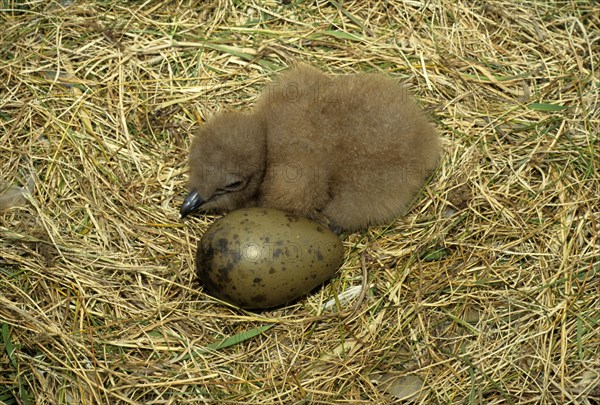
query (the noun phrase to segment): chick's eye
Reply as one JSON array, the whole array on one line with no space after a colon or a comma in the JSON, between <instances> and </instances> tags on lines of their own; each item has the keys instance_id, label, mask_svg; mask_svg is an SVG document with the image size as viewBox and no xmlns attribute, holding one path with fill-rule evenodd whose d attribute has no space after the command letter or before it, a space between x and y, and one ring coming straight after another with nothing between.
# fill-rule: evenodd
<instances>
[{"instance_id":1,"label":"chick's eye","mask_svg":"<svg viewBox=\"0 0 600 405\"><path fill-rule=\"evenodd\" d=\"M229 184L225 187L225 190L230 191L234 191L238 190L243 187L244 183L241 181L236 181Z\"/></svg>"}]
</instances>

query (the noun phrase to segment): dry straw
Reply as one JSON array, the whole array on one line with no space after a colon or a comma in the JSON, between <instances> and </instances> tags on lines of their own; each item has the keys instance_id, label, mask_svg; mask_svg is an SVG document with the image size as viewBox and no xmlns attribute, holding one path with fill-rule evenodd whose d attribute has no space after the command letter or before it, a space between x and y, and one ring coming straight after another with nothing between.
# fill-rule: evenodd
<instances>
[{"instance_id":1,"label":"dry straw","mask_svg":"<svg viewBox=\"0 0 600 405\"><path fill-rule=\"evenodd\" d=\"M597 404L600 399L600 141L600 12L595 1L213 1L2 1L0 8L0 401L9 404L260 404L386 404L401 400L424 404ZM299 59L334 74L376 71L407 81L442 133L445 154L437 172L405 217L388 226L346 236L347 260L332 282L290 307L258 314L232 309L203 294L193 274L195 244L214 216L179 221L177 210L184 194L190 129L218 111L248 108L272 75ZM364 258L370 290L352 313L353 301L326 313L321 308L328 300L362 283L360 257Z\"/></svg>"}]
</instances>

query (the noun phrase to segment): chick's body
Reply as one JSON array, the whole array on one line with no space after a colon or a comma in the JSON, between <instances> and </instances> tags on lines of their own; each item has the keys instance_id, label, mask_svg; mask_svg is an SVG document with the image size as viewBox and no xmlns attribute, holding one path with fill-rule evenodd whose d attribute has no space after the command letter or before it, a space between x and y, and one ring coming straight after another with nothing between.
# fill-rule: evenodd
<instances>
[{"instance_id":1,"label":"chick's body","mask_svg":"<svg viewBox=\"0 0 600 405\"><path fill-rule=\"evenodd\" d=\"M361 74L330 77L308 66L301 65L287 71L267 87L252 112L223 114L202 127L192 143L190 155L190 193L181 209L182 216L197 208L225 211L248 206L261 206L285 210L323 222L335 229L356 230L367 226L387 223L403 212L437 162L439 153L438 134L414 103L404 87L391 78L376 74Z\"/></svg>"}]
</instances>

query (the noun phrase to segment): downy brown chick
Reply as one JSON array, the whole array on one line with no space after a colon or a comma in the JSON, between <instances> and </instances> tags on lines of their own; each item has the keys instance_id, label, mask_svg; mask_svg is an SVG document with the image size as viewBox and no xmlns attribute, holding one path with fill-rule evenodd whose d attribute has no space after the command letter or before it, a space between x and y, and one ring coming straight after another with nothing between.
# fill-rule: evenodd
<instances>
[{"instance_id":1,"label":"downy brown chick","mask_svg":"<svg viewBox=\"0 0 600 405\"><path fill-rule=\"evenodd\" d=\"M182 218L196 210L227 211L250 206L261 206L281 209L308 217L329 225L332 229L352 231L369 226L388 223L404 211L437 163L440 149L437 132L413 101L406 89L393 79L379 74L364 74L328 76L311 67L300 65L285 72L266 88L253 110L247 113L229 112L217 116L198 129L192 143L189 158L190 172L188 186L190 191L180 210Z\"/></svg>"}]
</instances>

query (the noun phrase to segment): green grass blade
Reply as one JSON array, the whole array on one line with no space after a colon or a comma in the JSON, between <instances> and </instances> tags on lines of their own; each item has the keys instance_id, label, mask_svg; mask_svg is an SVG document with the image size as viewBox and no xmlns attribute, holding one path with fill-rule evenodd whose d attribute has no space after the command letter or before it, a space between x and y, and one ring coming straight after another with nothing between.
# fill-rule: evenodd
<instances>
[{"instance_id":1,"label":"green grass blade","mask_svg":"<svg viewBox=\"0 0 600 405\"><path fill-rule=\"evenodd\" d=\"M16 348L12 341L10 337L10 332L9 325L3 322L1 330L2 340L4 344L5 349L13 367L17 368L17 361L14 355Z\"/></svg>"},{"instance_id":2,"label":"green grass blade","mask_svg":"<svg viewBox=\"0 0 600 405\"><path fill-rule=\"evenodd\" d=\"M555 104L545 103L532 103L528 105L528 108L535 111L542 111L546 112L561 111L567 109L568 107Z\"/></svg>"},{"instance_id":3,"label":"green grass blade","mask_svg":"<svg viewBox=\"0 0 600 405\"><path fill-rule=\"evenodd\" d=\"M251 339L263 333L274 326L272 325L265 325L232 336L224 339L222 341L211 344L206 347L206 351L216 350L220 350L243 342L247 340Z\"/></svg>"}]
</instances>

